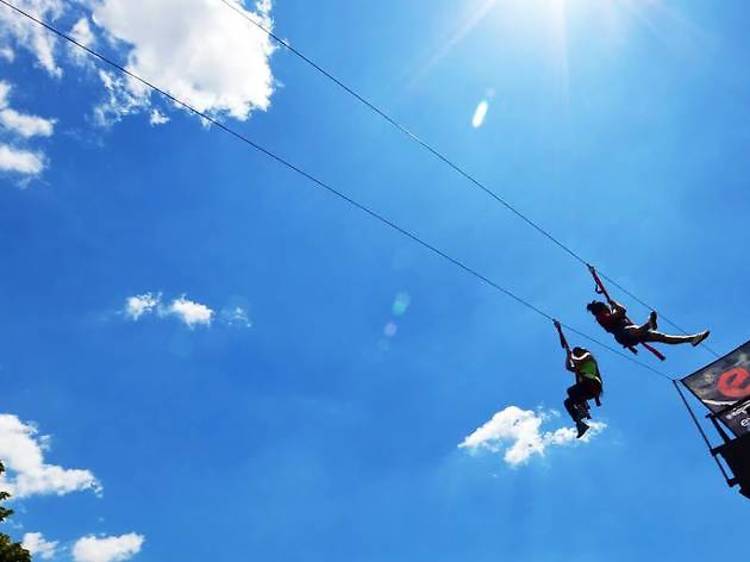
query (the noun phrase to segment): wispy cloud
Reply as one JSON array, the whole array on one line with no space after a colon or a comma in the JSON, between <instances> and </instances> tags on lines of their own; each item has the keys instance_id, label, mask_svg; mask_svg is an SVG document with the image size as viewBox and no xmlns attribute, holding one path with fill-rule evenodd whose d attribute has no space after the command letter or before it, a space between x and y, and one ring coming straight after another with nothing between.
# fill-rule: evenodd
<instances>
[{"instance_id":1,"label":"wispy cloud","mask_svg":"<svg viewBox=\"0 0 750 562\"><path fill-rule=\"evenodd\" d=\"M0 171L17 173L29 177L37 176L46 168L46 158L42 152L31 150L18 144L19 139L26 140L36 137L49 137L53 134L55 121L15 110L10 105L12 87L8 82L0 81L0 130L6 140L0 142Z\"/></svg>"},{"instance_id":2,"label":"wispy cloud","mask_svg":"<svg viewBox=\"0 0 750 562\"><path fill-rule=\"evenodd\" d=\"M185 295L170 300L165 302L161 293L148 292L126 298L123 314L135 322L146 316L153 315L158 318L176 318L188 327L192 329L199 326L210 327L215 320L226 326L237 328L252 328L252 323L245 308L238 306L225 307L218 313L209 305L190 299Z\"/></svg>"},{"instance_id":3,"label":"wispy cloud","mask_svg":"<svg viewBox=\"0 0 750 562\"><path fill-rule=\"evenodd\" d=\"M31 532L24 535L22 542L22 546L31 553L32 557L37 557L43 560L50 560L54 558L57 552L58 542L46 540L42 533L36 532Z\"/></svg>"},{"instance_id":4,"label":"wispy cloud","mask_svg":"<svg viewBox=\"0 0 750 562\"><path fill-rule=\"evenodd\" d=\"M149 122L152 126L156 126L163 125L169 122L170 118L166 115L161 112L157 109L153 109L150 114Z\"/></svg>"},{"instance_id":5,"label":"wispy cloud","mask_svg":"<svg viewBox=\"0 0 750 562\"><path fill-rule=\"evenodd\" d=\"M14 62L15 58L15 52L10 47L4 46L6 47L0 47L0 58L10 63Z\"/></svg>"},{"instance_id":6,"label":"wispy cloud","mask_svg":"<svg viewBox=\"0 0 750 562\"><path fill-rule=\"evenodd\" d=\"M193 328L197 325L210 326L214 316L214 311L205 305L188 299L184 296L177 298L166 304L162 300L161 293L148 293L129 297L126 301L124 313L135 322L145 316L153 313L160 317L176 316L188 327Z\"/></svg>"},{"instance_id":7,"label":"wispy cloud","mask_svg":"<svg viewBox=\"0 0 750 562\"><path fill-rule=\"evenodd\" d=\"M0 13L0 41L4 43L12 42L20 48L30 51L37 58L37 63L52 76L58 78L62 76L63 72L56 60L55 51L57 40L54 36L39 26L7 9L2 9ZM17 3L32 14L45 20L54 22L62 15L66 7L62 0L23 0Z\"/></svg>"},{"instance_id":8,"label":"wispy cloud","mask_svg":"<svg viewBox=\"0 0 750 562\"><path fill-rule=\"evenodd\" d=\"M144 536L134 533L130 533L119 536L107 536L103 537L89 536L80 539L73 545L72 556L75 562L122 562L130 559L141 551L145 540Z\"/></svg>"},{"instance_id":9,"label":"wispy cloud","mask_svg":"<svg viewBox=\"0 0 750 562\"><path fill-rule=\"evenodd\" d=\"M0 125L13 132L25 138L31 138L37 136L48 137L53 134L55 121L36 116L25 114L12 109L4 109L0 111Z\"/></svg>"},{"instance_id":10,"label":"wispy cloud","mask_svg":"<svg viewBox=\"0 0 750 562\"><path fill-rule=\"evenodd\" d=\"M17 0L20 6L37 17L55 24L66 19L75 22L68 32L76 41L88 47L106 43L118 53L118 57L129 70L149 80L158 80L160 86L186 101L197 109L217 116L245 120L255 111L268 109L276 85L269 61L276 48L271 39L236 13L224 6L203 0L163 0L145 3L128 0L82 0L74 3L61 0ZM15 59L15 49L29 51L51 77L63 77L63 64L69 62L79 68L93 68L88 57L80 51L66 44L39 26L5 8L0 11L0 56L9 62ZM128 114L145 113L152 125L164 124L165 115L152 113L151 92L139 83L106 70L96 72L106 92L106 100L95 108L94 115L99 124L112 125ZM269 29L273 28L271 0L258 1L249 9L242 0L232 0L236 9ZM184 17L174 18L176 12Z\"/></svg>"},{"instance_id":11,"label":"wispy cloud","mask_svg":"<svg viewBox=\"0 0 750 562\"><path fill-rule=\"evenodd\" d=\"M161 302L161 294L145 293L143 294L130 297L126 300L125 311L126 315L133 320L138 320L145 314L155 311Z\"/></svg>"},{"instance_id":12,"label":"wispy cloud","mask_svg":"<svg viewBox=\"0 0 750 562\"><path fill-rule=\"evenodd\" d=\"M10 84L4 81L0 81L0 108L6 108L9 102L8 98L12 89Z\"/></svg>"},{"instance_id":13,"label":"wispy cloud","mask_svg":"<svg viewBox=\"0 0 750 562\"><path fill-rule=\"evenodd\" d=\"M71 37L84 46L90 47L96 44L96 38L89 21L88 17L81 17L74 25L70 32ZM82 51L78 50L76 51L82 54Z\"/></svg>"},{"instance_id":14,"label":"wispy cloud","mask_svg":"<svg viewBox=\"0 0 750 562\"><path fill-rule=\"evenodd\" d=\"M576 430L570 427L564 427L551 431L542 431L542 425L558 416L557 412L538 412L522 409L516 406L510 406L494 415L491 419L472 433L458 446L471 452L486 451L502 454L505 462L512 467L524 465L535 455L544 456L547 449L551 447L571 445L575 443L587 443L606 428L606 424L598 422L592 423L589 432L580 440L576 439Z\"/></svg>"},{"instance_id":15,"label":"wispy cloud","mask_svg":"<svg viewBox=\"0 0 750 562\"><path fill-rule=\"evenodd\" d=\"M150 92L146 87L132 78L120 76L114 72L107 71L99 69L98 76L106 92L107 100L96 106L94 110L95 121L102 126L110 126L118 122L127 115L141 111L150 106Z\"/></svg>"},{"instance_id":16,"label":"wispy cloud","mask_svg":"<svg viewBox=\"0 0 750 562\"><path fill-rule=\"evenodd\" d=\"M3 476L0 480L0 489L6 489L15 496L21 498L37 495L65 495L77 491L92 490L98 494L101 490L101 485L89 470L77 469L66 469L56 465L46 464L44 454L50 450L50 436L40 436L37 428L22 421L14 415L2 414L0 418L0 458L4 461L10 477Z\"/></svg>"}]
</instances>

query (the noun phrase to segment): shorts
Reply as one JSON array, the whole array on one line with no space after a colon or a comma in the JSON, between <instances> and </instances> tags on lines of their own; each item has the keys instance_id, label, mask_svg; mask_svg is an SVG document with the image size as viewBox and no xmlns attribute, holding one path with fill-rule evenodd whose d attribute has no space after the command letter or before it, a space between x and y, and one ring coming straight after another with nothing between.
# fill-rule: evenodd
<instances>
[{"instance_id":1,"label":"shorts","mask_svg":"<svg viewBox=\"0 0 750 562\"><path fill-rule=\"evenodd\" d=\"M641 343L639 338L634 334L630 331L625 328L612 332L612 333L616 341L624 347L629 348L634 347Z\"/></svg>"}]
</instances>

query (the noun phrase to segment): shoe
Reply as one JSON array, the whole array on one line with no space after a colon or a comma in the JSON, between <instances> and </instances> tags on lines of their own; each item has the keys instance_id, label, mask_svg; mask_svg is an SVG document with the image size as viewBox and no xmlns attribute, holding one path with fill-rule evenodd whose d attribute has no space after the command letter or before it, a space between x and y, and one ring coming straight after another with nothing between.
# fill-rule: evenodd
<instances>
[{"instance_id":1,"label":"shoe","mask_svg":"<svg viewBox=\"0 0 750 562\"><path fill-rule=\"evenodd\" d=\"M577 439L581 439L590 428L587 424L581 421L577 421L579 422L576 422L577 434Z\"/></svg>"},{"instance_id":2,"label":"shoe","mask_svg":"<svg viewBox=\"0 0 750 562\"><path fill-rule=\"evenodd\" d=\"M657 313L656 311L652 311L649 316L649 324L651 329L654 330L658 330Z\"/></svg>"},{"instance_id":3,"label":"shoe","mask_svg":"<svg viewBox=\"0 0 750 562\"><path fill-rule=\"evenodd\" d=\"M703 332L702 332L694 337L692 342L691 342L693 347L697 347L698 346L702 343L709 337L711 331L707 330Z\"/></svg>"}]
</instances>

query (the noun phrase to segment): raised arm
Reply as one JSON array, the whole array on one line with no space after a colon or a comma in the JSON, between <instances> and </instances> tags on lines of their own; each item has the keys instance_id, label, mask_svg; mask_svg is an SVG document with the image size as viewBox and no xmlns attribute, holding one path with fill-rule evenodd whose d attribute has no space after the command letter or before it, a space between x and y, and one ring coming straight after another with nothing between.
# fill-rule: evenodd
<instances>
[{"instance_id":1,"label":"raised arm","mask_svg":"<svg viewBox=\"0 0 750 562\"><path fill-rule=\"evenodd\" d=\"M575 366L570 352L568 352L566 356L565 365L566 370L575 373Z\"/></svg>"}]
</instances>

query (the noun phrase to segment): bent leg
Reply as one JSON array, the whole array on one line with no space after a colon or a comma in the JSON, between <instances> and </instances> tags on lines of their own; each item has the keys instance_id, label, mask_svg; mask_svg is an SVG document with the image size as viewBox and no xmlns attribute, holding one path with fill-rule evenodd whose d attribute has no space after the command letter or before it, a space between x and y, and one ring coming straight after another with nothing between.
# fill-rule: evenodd
<instances>
[{"instance_id":1,"label":"bent leg","mask_svg":"<svg viewBox=\"0 0 750 562\"><path fill-rule=\"evenodd\" d=\"M567 412L570 416L573 422L578 422L578 413L575 404L575 402L569 397L564 400L564 406Z\"/></svg>"},{"instance_id":2,"label":"bent leg","mask_svg":"<svg viewBox=\"0 0 750 562\"><path fill-rule=\"evenodd\" d=\"M601 391L594 385L583 383L579 383L567 389L568 397L564 403L566 410L574 422L578 423L582 420L582 416L587 416L588 410L587 400L593 400Z\"/></svg>"}]
</instances>

